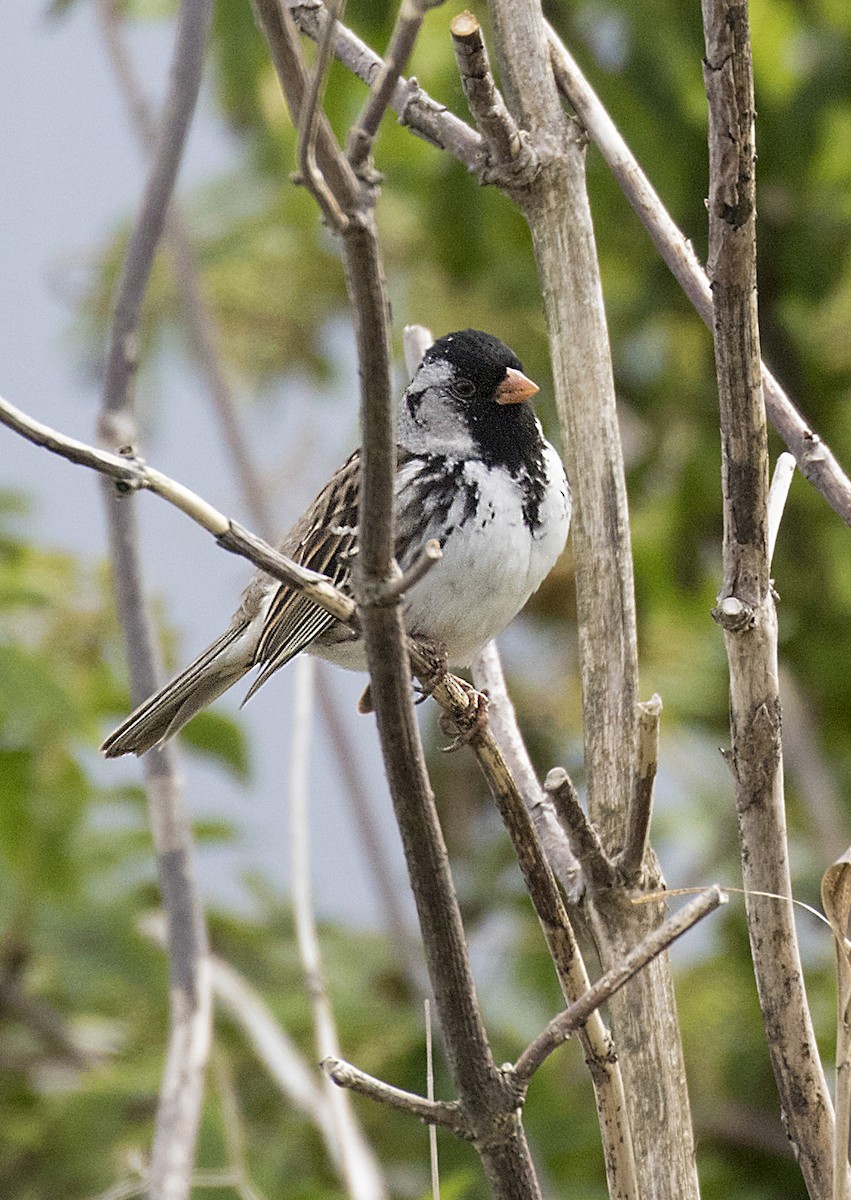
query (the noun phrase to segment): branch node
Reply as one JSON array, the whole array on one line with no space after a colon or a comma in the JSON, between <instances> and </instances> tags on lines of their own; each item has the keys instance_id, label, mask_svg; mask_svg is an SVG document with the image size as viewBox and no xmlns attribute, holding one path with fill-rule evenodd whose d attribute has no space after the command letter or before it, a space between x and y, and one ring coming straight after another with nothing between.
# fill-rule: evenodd
<instances>
[{"instance_id":1,"label":"branch node","mask_svg":"<svg viewBox=\"0 0 851 1200\"><path fill-rule=\"evenodd\" d=\"M754 608L734 595L729 595L720 600L718 605L711 610L712 619L725 630L732 633L740 633L754 626L756 619L756 612Z\"/></svg>"}]
</instances>

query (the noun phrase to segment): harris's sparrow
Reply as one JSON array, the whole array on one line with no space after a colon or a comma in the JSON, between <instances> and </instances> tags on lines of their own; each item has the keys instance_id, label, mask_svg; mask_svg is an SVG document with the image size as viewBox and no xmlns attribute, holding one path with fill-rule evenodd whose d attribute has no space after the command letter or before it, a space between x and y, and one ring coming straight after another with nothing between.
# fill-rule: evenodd
<instances>
[{"instance_id":1,"label":"harris's sparrow","mask_svg":"<svg viewBox=\"0 0 851 1200\"><path fill-rule=\"evenodd\" d=\"M515 354L495 337L474 329L444 335L429 348L405 393L398 413L396 495L397 526L396 559L403 570L417 560L430 538L439 542L443 557L403 598L404 623L409 634L443 646L449 666L468 667L479 649L507 626L548 574L565 545L571 513L571 494L559 456L545 438L528 400L539 390L524 374ZM141 754L170 736L256 665L260 669L248 696L302 649L349 668L366 669L362 640L297 591L258 570L250 582L228 628L195 661L140 706L106 740L101 750L108 756ZM343 591L350 591L353 561L356 557L360 454L356 450L335 474L280 544L281 553L327 576Z\"/></svg>"}]
</instances>

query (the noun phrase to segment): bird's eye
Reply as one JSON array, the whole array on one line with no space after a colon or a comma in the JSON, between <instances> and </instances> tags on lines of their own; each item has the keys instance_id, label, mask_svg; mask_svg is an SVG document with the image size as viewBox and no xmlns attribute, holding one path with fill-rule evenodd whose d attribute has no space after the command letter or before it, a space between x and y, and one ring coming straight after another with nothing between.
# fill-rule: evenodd
<instances>
[{"instance_id":1,"label":"bird's eye","mask_svg":"<svg viewBox=\"0 0 851 1200\"><path fill-rule=\"evenodd\" d=\"M471 380L464 378L460 378L452 384L450 390L457 398L464 399L470 398L476 391L476 386Z\"/></svg>"}]
</instances>

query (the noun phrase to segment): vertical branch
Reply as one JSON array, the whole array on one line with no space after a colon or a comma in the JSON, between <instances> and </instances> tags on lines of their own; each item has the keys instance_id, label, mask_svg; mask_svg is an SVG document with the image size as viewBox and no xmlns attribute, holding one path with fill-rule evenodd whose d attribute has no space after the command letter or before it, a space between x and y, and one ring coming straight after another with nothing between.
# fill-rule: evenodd
<instances>
[{"instance_id":1,"label":"vertical branch","mask_svg":"<svg viewBox=\"0 0 851 1200\"><path fill-rule=\"evenodd\" d=\"M150 1191L155 1200L180 1200L189 1195L211 1027L211 1005L206 933L202 908L195 883L191 833L177 776L173 747L147 754L144 765L149 811L168 926L170 989L170 1029L150 1169ZM145 190L129 245L116 296L98 429L101 441L110 447L136 439L131 395L137 364L140 312L200 86L204 47L211 14L210 0L182 0L167 99ZM155 689L158 671L154 640L144 601L134 503L129 496L120 501L106 485L104 490L118 610L127 644L132 694L137 701Z\"/></svg>"},{"instance_id":2,"label":"vertical branch","mask_svg":"<svg viewBox=\"0 0 851 1200\"><path fill-rule=\"evenodd\" d=\"M489 0L501 79L510 111L540 164L534 178L508 190L529 223L544 302L564 450L575 501L572 532L576 569L577 605L589 810L610 858L622 844L633 773L635 707L638 697L635 603L625 482L605 314L584 172L584 144L579 129L563 115L552 72L540 0ZM693 1138L675 1000L666 956L661 956L611 1000L614 1041L623 1073L641 1194L690 1200L698 1195ZM621 889L610 889L589 900L589 918L604 967L613 965L661 919L661 905L632 906Z\"/></svg>"},{"instance_id":3,"label":"vertical branch","mask_svg":"<svg viewBox=\"0 0 851 1200\"><path fill-rule=\"evenodd\" d=\"M747 4L726 0L702 0L706 50L704 75L709 105L709 275L713 292L716 367L721 420L723 502L724 506L723 582L714 616L723 629L729 665L732 754L750 940L764 1025L787 1130L811 1197L826 1197L831 1189L834 1120L809 1013L791 904L765 899L759 892L791 896L785 825L777 653L777 617L769 580L768 459L765 410L761 385L756 283L754 95Z\"/></svg>"}]
</instances>

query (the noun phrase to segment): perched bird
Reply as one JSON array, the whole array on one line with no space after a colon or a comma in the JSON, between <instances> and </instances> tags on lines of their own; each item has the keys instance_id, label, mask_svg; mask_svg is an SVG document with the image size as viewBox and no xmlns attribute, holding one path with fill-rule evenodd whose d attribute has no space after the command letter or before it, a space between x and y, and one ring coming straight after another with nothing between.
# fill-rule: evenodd
<instances>
[{"instance_id":1,"label":"perched bird","mask_svg":"<svg viewBox=\"0 0 851 1200\"><path fill-rule=\"evenodd\" d=\"M397 420L396 558L403 571L416 561L431 538L439 542L443 556L402 600L407 633L444 649L450 667L468 667L479 649L506 627L547 575L566 544L572 497L560 458L545 438L528 400L540 389L524 375L517 356L497 338L474 329L444 335L429 348L402 398ZM245 699L302 649L348 668L366 669L362 639L298 592L258 570L250 582L228 628L194 662L139 706L101 747L108 757L144 752L170 736L256 665L260 670ZM360 452L354 451L278 546L283 554L327 576L343 591L350 591L357 541Z\"/></svg>"}]
</instances>

